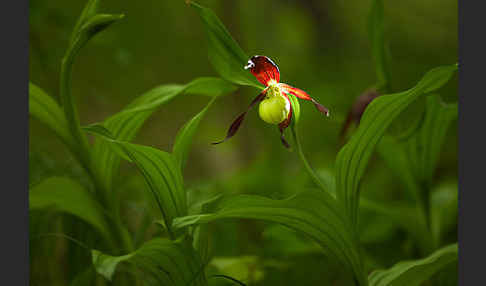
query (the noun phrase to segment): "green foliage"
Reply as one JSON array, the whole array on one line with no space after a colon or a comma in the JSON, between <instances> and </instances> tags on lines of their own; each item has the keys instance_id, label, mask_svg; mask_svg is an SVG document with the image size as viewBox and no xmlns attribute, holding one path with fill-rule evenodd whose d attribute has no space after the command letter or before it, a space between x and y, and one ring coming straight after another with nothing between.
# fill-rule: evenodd
<instances>
[{"instance_id":1,"label":"green foliage","mask_svg":"<svg viewBox=\"0 0 486 286\"><path fill-rule=\"evenodd\" d=\"M334 198L325 192L320 192L313 190L300 193L290 198L283 200L274 200L259 196L243 195L229 198L218 205L218 211L212 214L205 214L189 216L175 219L174 226L179 228L191 225L204 223L227 218L241 218L265 220L279 223L306 234L317 242L323 249L325 253L337 259L341 262L360 279L363 272L356 243L352 229Z\"/></svg>"},{"instance_id":2,"label":"green foliage","mask_svg":"<svg viewBox=\"0 0 486 286\"><path fill-rule=\"evenodd\" d=\"M336 162L337 194L339 199L343 201L353 223L356 223L357 217L357 211L359 200L359 184L363 175L368 162L376 145L394 119L419 97L435 90L439 88L449 80L457 69L457 65L437 67L426 73L422 79L414 87L409 90L376 98L367 108L363 115L358 129L348 143L342 148L337 157Z\"/></svg>"},{"instance_id":3,"label":"green foliage","mask_svg":"<svg viewBox=\"0 0 486 286\"><path fill-rule=\"evenodd\" d=\"M31 232L42 235L44 225L55 213L67 214L54 229L72 235L83 249L45 244L46 249L35 249L33 273L61 272L58 265L43 266L45 259L40 253L59 254L72 271L57 284L48 279L50 285L81 285L88 284L141 285L208 285L207 277L224 279L211 279L215 286L222 282L271 284L271 271L290 278L292 271L302 271L298 283L314 271L320 271L334 285L406 285L420 285L428 280L432 286L436 281L430 279L457 260L457 244L442 247L457 240L454 230L457 216L457 179L442 180L435 176L449 126L457 117L457 104L443 102L438 95L429 95L446 85L457 69L457 65L443 66L429 70L415 86L401 92L392 92L390 85L391 73L386 41L383 0L373 0L368 20L368 29L377 77L376 87L383 95L373 100L366 109L355 133L337 155L334 175L331 168L326 167L321 153L314 153L313 158L321 169L314 170L305 156L298 132L299 124L314 124L300 120L301 110L297 97L289 95L293 111L291 130L295 149L307 173L302 176L294 165L287 170L280 164L289 157L277 160L280 150L272 150L268 144L262 144L265 164L249 170L240 169L239 179L217 177L215 182L203 177L193 181L183 176L183 171L194 175L189 155L192 143L203 119L219 97L234 92L241 85L263 88L251 74L243 68L249 58L212 10L190 1L190 5L200 17L207 37L209 61L222 78L201 77L184 84L162 84L142 94L120 111L100 122L81 127L76 102L72 95L71 78L74 63L81 50L94 36L124 16L99 13L100 1L89 0L74 27L60 71L60 105L37 85L29 82L29 113L54 132L68 147L82 169L70 177L52 177L33 185L29 191ZM169 152L132 142L146 121L156 111L180 95L202 95L210 97L208 103L180 128ZM375 148L409 196L403 199L395 188L398 184L366 183L370 196L360 198L360 191ZM386 134L387 128L421 97L425 103L424 111L406 132L396 135ZM120 174L121 158L133 164L139 172L132 177L115 179ZM323 272L335 272L335 263L344 276L342 281ZM227 153L217 159L218 168L226 168ZM319 128L313 141L331 137ZM321 253L326 254L325 264L314 263ZM146 189L153 202L140 195L139 189ZM318 188L307 188L308 176ZM387 270L375 270L405 259ZM194 98L186 96L183 111ZM96 136L91 144L84 131ZM340 118L339 104L335 102L336 118ZM275 168L282 169L284 177L278 177ZM391 259L380 259L381 252L385 252ZM318 79L324 74L312 70ZM286 15L277 8L275 15ZM304 66L305 56L297 60ZM235 194L242 191L260 194ZM380 174L379 180L386 181L385 175ZM298 266L301 260L311 261ZM271 43L273 35L266 35Z\"/></svg>"},{"instance_id":4,"label":"green foliage","mask_svg":"<svg viewBox=\"0 0 486 286\"><path fill-rule=\"evenodd\" d=\"M90 157L86 138L82 132L75 104L71 91L72 71L75 59L82 47L87 44L90 39L113 23L123 18L123 15L97 14L98 1L89 1L85 7L82 14L75 27L67 50L62 62L60 80L60 95L61 101L70 131L76 143L77 151L80 160L85 168L89 169L89 164Z\"/></svg>"},{"instance_id":5,"label":"green foliage","mask_svg":"<svg viewBox=\"0 0 486 286\"><path fill-rule=\"evenodd\" d=\"M175 139L172 152L176 160L181 167L182 170L187 160L188 155L190 147L196 131L202 119L211 105L212 105L215 99L212 99L202 111L200 112L184 125L179 131Z\"/></svg>"},{"instance_id":6,"label":"green foliage","mask_svg":"<svg viewBox=\"0 0 486 286\"><path fill-rule=\"evenodd\" d=\"M154 88L138 97L121 111L109 117L103 122L103 126L108 129L115 138L121 141L131 141L144 123L160 106L169 102L177 96L185 93L192 94L199 94L216 97L235 91L235 87L226 81L218 78L211 78L207 77L196 79L185 85L162 85ZM105 141L97 141L93 149L93 165L97 168L100 175L100 180L107 190L112 190L113 177L118 171L120 163L120 159L114 154ZM193 124L197 127L196 120Z\"/></svg>"},{"instance_id":7,"label":"green foliage","mask_svg":"<svg viewBox=\"0 0 486 286\"><path fill-rule=\"evenodd\" d=\"M384 135L381 139L377 146L377 151L384 160L387 165L402 183L410 197L417 201L419 200L421 188L416 179L411 164L409 155L406 151L406 147L393 137Z\"/></svg>"},{"instance_id":8,"label":"green foliage","mask_svg":"<svg viewBox=\"0 0 486 286\"><path fill-rule=\"evenodd\" d=\"M399 262L391 268L386 270L377 270L370 274L369 279L369 286L384 286L388 285L401 286L399 285L416 286L421 285L421 283L446 266L457 259L457 253L458 249L457 244L453 244L438 250L429 256L419 260Z\"/></svg>"},{"instance_id":9,"label":"green foliage","mask_svg":"<svg viewBox=\"0 0 486 286\"><path fill-rule=\"evenodd\" d=\"M385 91L389 90L390 81L390 77L389 66L386 51L386 46L384 32L384 9L383 0L373 0L371 8L369 15L368 23L369 35L372 48L372 54L375 62L375 66L378 83L377 84L377 89Z\"/></svg>"},{"instance_id":10,"label":"green foliage","mask_svg":"<svg viewBox=\"0 0 486 286\"><path fill-rule=\"evenodd\" d=\"M161 238L157 238L147 242L135 251L129 254L121 256L110 256L96 250L92 250L92 260L97 272L111 281L118 265L123 262L131 263L140 269L144 278L143 279L146 285L208 285L202 271L203 266L200 262L196 253L189 246L189 241L183 238L176 241L172 241Z\"/></svg>"},{"instance_id":11,"label":"green foliage","mask_svg":"<svg viewBox=\"0 0 486 286\"><path fill-rule=\"evenodd\" d=\"M457 119L457 104L445 104L438 95L428 97L426 102L425 117L420 130L412 138L409 147L410 158L412 166L412 170L415 170L415 175L418 181L425 183L430 187L432 183L433 176L437 165L440 153L441 147L444 142L445 136L448 129L453 120Z\"/></svg>"},{"instance_id":12,"label":"green foliage","mask_svg":"<svg viewBox=\"0 0 486 286\"><path fill-rule=\"evenodd\" d=\"M182 216L187 214L187 205L186 198L181 171L176 160L172 154L150 147L121 141L113 139L114 137L105 129L99 126L95 126L91 128L86 128L86 130L95 134L106 140L106 141L116 154L120 154L124 153L122 157L134 163L138 168L145 179L149 189L152 193L162 215L171 237L174 238L171 228L172 221L175 217Z\"/></svg>"},{"instance_id":13,"label":"green foliage","mask_svg":"<svg viewBox=\"0 0 486 286\"><path fill-rule=\"evenodd\" d=\"M205 28L208 44L208 54L209 60L217 72L225 79L237 84L251 86L262 89L262 87L255 78L243 68L246 64L249 58L235 41L226 28L212 11L193 2L189 3L200 16Z\"/></svg>"},{"instance_id":14,"label":"green foliage","mask_svg":"<svg viewBox=\"0 0 486 286\"><path fill-rule=\"evenodd\" d=\"M71 148L75 148L75 142L69 130L67 121L61 108L54 99L49 96L40 88L34 84L29 82L29 114L37 119L51 129L58 136L62 139L65 144Z\"/></svg>"},{"instance_id":15,"label":"green foliage","mask_svg":"<svg viewBox=\"0 0 486 286\"><path fill-rule=\"evenodd\" d=\"M32 187L29 191L29 211L51 208L58 212L66 213L74 216L88 223L102 235L106 240L111 241L111 236L109 230L109 221L102 207L91 193L74 181L68 178L60 177L51 177Z\"/></svg>"}]
</instances>

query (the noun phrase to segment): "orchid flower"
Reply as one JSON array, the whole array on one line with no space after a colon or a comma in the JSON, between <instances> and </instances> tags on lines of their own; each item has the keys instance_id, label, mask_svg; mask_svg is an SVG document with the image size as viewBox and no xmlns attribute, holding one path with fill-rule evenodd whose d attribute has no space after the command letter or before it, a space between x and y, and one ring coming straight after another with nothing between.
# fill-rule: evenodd
<instances>
[{"instance_id":1,"label":"orchid flower","mask_svg":"<svg viewBox=\"0 0 486 286\"><path fill-rule=\"evenodd\" d=\"M256 55L250 58L247 64L244 68L250 71L265 88L250 104L246 111L239 115L230 126L226 136L223 140L212 144L219 144L224 142L235 135L247 113L255 104L260 103L259 108L259 114L262 120L268 123L277 125L281 134L281 140L284 146L288 148L290 147L284 136L284 130L290 125L292 117L292 106L288 95L293 95L301 99L311 101L321 113L329 117L329 110L311 97L304 91L284 83L280 83L280 74L277 66L269 57Z\"/></svg>"}]
</instances>

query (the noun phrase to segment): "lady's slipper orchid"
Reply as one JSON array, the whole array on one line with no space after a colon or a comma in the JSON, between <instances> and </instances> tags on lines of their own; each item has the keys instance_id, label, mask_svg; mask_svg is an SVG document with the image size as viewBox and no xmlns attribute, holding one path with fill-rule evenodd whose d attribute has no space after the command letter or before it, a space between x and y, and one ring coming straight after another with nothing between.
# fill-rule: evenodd
<instances>
[{"instance_id":1,"label":"lady's slipper orchid","mask_svg":"<svg viewBox=\"0 0 486 286\"><path fill-rule=\"evenodd\" d=\"M265 56L256 55L252 57L244 68L249 70L257 79L261 83L266 87L250 104L246 111L237 117L228 130L226 138L221 141L212 144L218 144L222 143L234 136L243 121L246 114L256 103L260 103L259 108L259 115L265 122L278 125L281 135L281 140L284 146L289 148L290 146L285 139L284 134L284 130L290 125L292 116L292 107L288 96L291 94L298 98L311 101L321 113L329 117L329 110L312 98L304 91L284 83L280 83L280 75L278 67L272 60Z\"/></svg>"}]
</instances>

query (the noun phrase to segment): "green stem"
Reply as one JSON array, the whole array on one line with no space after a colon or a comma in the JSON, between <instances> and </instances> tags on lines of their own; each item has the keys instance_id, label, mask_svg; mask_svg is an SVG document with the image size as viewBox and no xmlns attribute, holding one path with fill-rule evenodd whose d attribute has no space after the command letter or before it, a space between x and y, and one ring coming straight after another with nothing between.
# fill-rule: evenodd
<instances>
[{"instance_id":1,"label":"green stem","mask_svg":"<svg viewBox=\"0 0 486 286\"><path fill-rule=\"evenodd\" d=\"M319 178L315 172L310 165L305 156L298 136L297 133L296 128L293 124L291 127L292 134L297 150L299 157L303 163L304 166L307 172L310 176L316 185L324 191L328 191L328 189L325 185Z\"/></svg>"}]
</instances>

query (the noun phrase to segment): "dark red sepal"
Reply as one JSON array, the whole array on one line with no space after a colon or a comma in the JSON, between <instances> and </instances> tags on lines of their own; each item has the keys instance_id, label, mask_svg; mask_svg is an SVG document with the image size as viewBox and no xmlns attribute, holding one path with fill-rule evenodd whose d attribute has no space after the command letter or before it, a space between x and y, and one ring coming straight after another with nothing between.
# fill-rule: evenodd
<instances>
[{"instance_id":1,"label":"dark red sepal","mask_svg":"<svg viewBox=\"0 0 486 286\"><path fill-rule=\"evenodd\" d=\"M226 141L235 135L244 119L247 113L253 106L261 101L265 98L266 92L267 90L265 89L251 102L246 111L239 115L233 122L229 128L226 137L222 140L218 142L213 142L212 144L214 145L222 143Z\"/></svg>"},{"instance_id":2,"label":"dark red sepal","mask_svg":"<svg viewBox=\"0 0 486 286\"><path fill-rule=\"evenodd\" d=\"M269 57L256 55L251 58L248 63L244 68L249 69L252 74L256 77L259 82L266 86L267 86L272 79L278 83L280 80L280 75L278 67Z\"/></svg>"}]
</instances>

